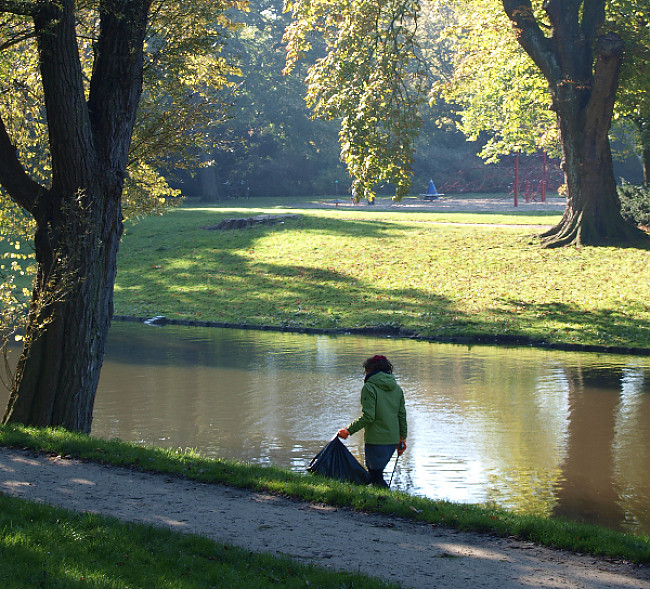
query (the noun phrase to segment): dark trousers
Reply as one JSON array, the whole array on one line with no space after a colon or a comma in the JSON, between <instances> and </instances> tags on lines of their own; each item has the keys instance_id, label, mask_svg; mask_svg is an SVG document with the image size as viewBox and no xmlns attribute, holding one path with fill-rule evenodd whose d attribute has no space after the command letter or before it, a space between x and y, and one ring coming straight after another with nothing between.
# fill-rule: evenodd
<instances>
[{"instance_id":1,"label":"dark trousers","mask_svg":"<svg viewBox=\"0 0 650 589\"><path fill-rule=\"evenodd\" d=\"M365 444L365 460L369 475L369 484L385 488L389 487L383 477L383 471L390 460L397 447L396 444L379 445L377 444Z\"/></svg>"}]
</instances>

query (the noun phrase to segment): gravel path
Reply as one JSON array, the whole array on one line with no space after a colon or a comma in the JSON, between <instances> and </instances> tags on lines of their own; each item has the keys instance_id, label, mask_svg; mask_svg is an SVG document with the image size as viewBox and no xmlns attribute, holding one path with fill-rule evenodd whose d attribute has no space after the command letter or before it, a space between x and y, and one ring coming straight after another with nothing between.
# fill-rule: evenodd
<instances>
[{"instance_id":1,"label":"gravel path","mask_svg":"<svg viewBox=\"0 0 650 589\"><path fill-rule=\"evenodd\" d=\"M283 554L324 567L358 571L414 588L456 589L462 585L474 588L506 589L527 587L604 589L609 588L650 589L650 567L642 567L542 548L526 542L460 532L399 519L295 501L263 493L246 491L219 485L208 485L165 475L151 474L4 448L0 448L0 492L80 511L90 511L202 535L254 551Z\"/></svg>"},{"instance_id":2,"label":"gravel path","mask_svg":"<svg viewBox=\"0 0 650 589\"><path fill-rule=\"evenodd\" d=\"M566 206L566 199L562 197L548 197L544 203L538 198L528 202L521 196L518 202L518 206L514 207L514 199L510 197L496 197L466 198L461 195L455 196L446 196L434 201L408 198L400 202L393 202L389 199L383 198L378 199L375 205L368 205L365 200L355 205L349 200L338 199L340 200L325 199L318 203L302 203L299 208L335 208L343 210L357 210L366 209L370 211L376 211L413 212L417 211L440 212L463 212L470 213L474 212L491 213L525 213L535 211L543 211L561 214Z\"/></svg>"}]
</instances>

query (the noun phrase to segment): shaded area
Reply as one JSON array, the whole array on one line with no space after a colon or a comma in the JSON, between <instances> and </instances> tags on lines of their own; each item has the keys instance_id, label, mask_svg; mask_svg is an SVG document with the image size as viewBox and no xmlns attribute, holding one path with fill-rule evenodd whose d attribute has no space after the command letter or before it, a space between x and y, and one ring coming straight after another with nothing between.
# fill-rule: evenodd
<instances>
[{"instance_id":1,"label":"shaded area","mask_svg":"<svg viewBox=\"0 0 650 589\"><path fill-rule=\"evenodd\" d=\"M581 366L565 368L569 390L570 413L566 456L562 469L562 477L557 488L558 502L553 512L555 516L588 523L597 523L617 529L625 519L619 492L614 481L615 466L613 451L615 435L615 414L620 398L612 391L620 391L622 387L622 369L617 367Z\"/></svg>"}]
</instances>

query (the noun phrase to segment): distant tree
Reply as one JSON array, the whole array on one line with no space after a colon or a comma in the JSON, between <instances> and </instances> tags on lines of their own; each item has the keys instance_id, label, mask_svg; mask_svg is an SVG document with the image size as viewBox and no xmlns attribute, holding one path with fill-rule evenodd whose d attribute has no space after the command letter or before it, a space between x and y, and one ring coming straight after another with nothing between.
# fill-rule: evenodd
<instances>
[{"instance_id":1,"label":"distant tree","mask_svg":"<svg viewBox=\"0 0 650 589\"><path fill-rule=\"evenodd\" d=\"M336 179L347 193L348 182L344 169L339 161L336 123L310 119L310 111L305 105L303 80L305 66L300 65L297 76L283 76L285 56L282 38L290 17L283 12L282 0L251 0L248 11L240 16L241 26L228 46L227 53L240 68L241 78L232 93L232 106L229 119L212 130L215 148L210 157L213 163L208 170L213 182L217 183L219 196L263 196L333 194L336 188Z\"/></svg>"},{"instance_id":2,"label":"distant tree","mask_svg":"<svg viewBox=\"0 0 650 589\"><path fill-rule=\"evenodd\" d=\"M313 32L320 34L325 42L327 53L310 67L307 79L307 101L316 117L340 121L341 158L345 163L352 178L353 191L357 198L374 194L375 185L390 181L394 184L397 198L405 196L410 188L414 155L413 144L421 123L418 111L425 75L416 57L416 25L419 8L418 0L287 0L286 5L294 16L285 36L287 47L287 73L312 47Z\"/></svg>"},{"instance_id":3,"label":"distant tree","mask_svg":"<svg viewBox=\"0 0 650 589\"><path fill-rule=\"evenodd\" d=\"M0 11L4 19L0 37L0 81L5 87L0 115L0 183L6 194L33 220L36 271L24 341L4 420L37 425L60 425L72 430L90 432L94 399L104 353L105 342L112 315L116 257L122 230L122 196L126 182L137 177L149 184L149 201L136 196L125 205L135 210L150 210L159 204L153 160L141 156L144 143L164 154L166 146L159 142L157 133L169 132L182 115L171 110L176 97L189 94L189 89L228 69L211 70L196 33L215 39L189 15L209 15L218 30L228 25L222 11L231 5L195 0L190 11L185 3L147 0L33 1L0 0ZM155 68L166 56L164 49L175 42L184 59L169 62L166 71L145 88L145 106L165 99L164 108L154 111L158 122L152 123L153 110L142 109L139 130L134 136L137 110L143 95L143 73L147 67ZM138 162L129 173L128 161ZM186 103L190 112L195 94Z\"/></svg>"},{"instance_id":4,"label":"distant tree","mask_svg":"<svg viewBox=\"0 0 650 589\"><path fill-rule=\"evenodd\" d=\"M486 39L495 45L489 61L501 65L501 75L495 78L480 74L493 71L484 55L467 63L486 64L485 72L475 72L477 102L472 105L485 121L491 116L499 135L487 148L497 151L507 144L535 145L542 137L532 131L540 128L530 114L541 111L526 108L526 101L539 102L540 81L535 72L540 71L549 90L549 106L555 114L569 194L567 208L561 222L543 237L548 247L570 244L597 245L647 242L646 236L622 218L616 190L608 134L611 124L624 47L623 39L606 12L607 2L504 0L469 0L465 2L448 1L435 3L464 12L485 23L502 9L511 24L517 42L533 62L515 58L504 28L486 27L478 49L467 44L465 50L480 53ZM364 178L396 175L401 195L408 178L410 147L415 132L412 94L405 89L405 80L414 82L409 88L418 91L418 73L409 73L420 6L408 0L383 0L370 6L363 2L340 2L328 0L297 0L287 3L294 12L294 23L288 34L290 62L309 47L308 35L315 31L324 35L328 43L328 56L317 65L309 79L308 96L317 115L343 118L342 137L351 136L358 159L347 165L359 184L367 188ZM517 103L520 121L499 120L497 105L505 100ZM381 79L376 92L371 81ZM467 117L463 123L468 129L472 124ZM391 133L402 140L391 142ZM502 83L517 80L515 86ZM386 151L375 148L379 142ZM552 140L553 127L547 137ZM384 137L380 131L390 129Z\"/></svg>"}]
</instances>

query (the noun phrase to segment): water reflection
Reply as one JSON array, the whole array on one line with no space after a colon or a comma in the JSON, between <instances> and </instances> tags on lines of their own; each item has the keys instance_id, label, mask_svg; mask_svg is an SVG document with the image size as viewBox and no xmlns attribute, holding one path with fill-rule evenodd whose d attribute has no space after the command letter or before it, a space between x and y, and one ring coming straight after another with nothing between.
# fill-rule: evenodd
<instances>
[{"instance_id":1,"label":"water reflection","mask_svg":"<svg viewBox=\"0 0 650 589\"><path fill-rule=\"evenodd\" d=\"M406 394L410 430L408 451L400 460L393 485L413 493L463 502L491 502L521 511L557 515L650 533L650 358L552 352L526 348L468 347L386 339L315 336L270 332L172 327L157 328L117 322L112 328L94 412L93 435L172 447L195 447L205 454L259 463L272 463L300 471L341 426L347 425L358 414L363 358L384 352L396 366L396 375ZM356 434L346 443L362 461L362 438Z\"/></svg>"}]
</instances>

